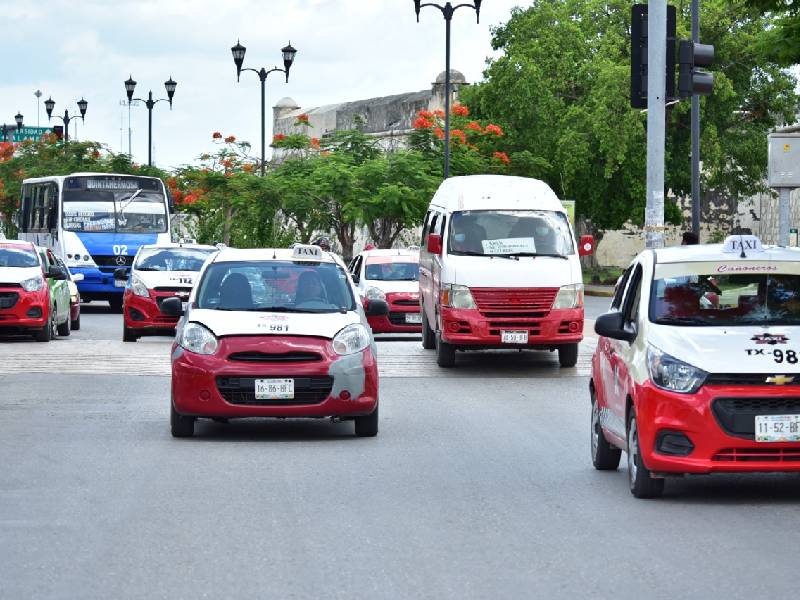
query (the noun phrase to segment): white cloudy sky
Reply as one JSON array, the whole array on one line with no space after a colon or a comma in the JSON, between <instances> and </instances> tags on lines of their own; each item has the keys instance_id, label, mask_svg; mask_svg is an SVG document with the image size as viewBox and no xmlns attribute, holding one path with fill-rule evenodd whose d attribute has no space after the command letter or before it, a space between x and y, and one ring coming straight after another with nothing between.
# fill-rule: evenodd
<instances>
[{"instance_id":1,"label":"white cloudy sky","mask_svg":"<svg viewBox=\"0 0 800 600\"><path fill-rule=\"evenodd\" d=\"M260 111L259 82L256 74L246 73L237 85L230 47L239 39L247 48L245 66L270 68L280 63L280 49L290 40L299 51L287 85L278 72L267 79L267 135L271 137L271 107L281 96L291 96L303 107L425 89L444 66L444 22L438 10L423 9L420 25L415 22L413 0L78 0L2 0L2 44L7 50L0 80L0 121L11 122L17 110L24 114L26 124L36 125L37 101L33 93L38 88L57 102L54 114L77 111L75 103L82 95L90 103L85 124L78 123L78 138L100 140L116 151L127 151L127 109L119 105L125 97L123 82L131 73L138 84L135 96L144 97L151 88L160 97L165 96L163 83L171 74L178 84L172 113L164 102L154 109L155 163L167 167L191 162L201 153L212 149L211 132L217 131L259 144ZM480 79L490 48L490 27L508 20L512 6L528 6L531 0L483 0L481 25L476 25L473 11L459 10L453 22L452 64L472 82ZM132 112L134 160L145 162L147 146L147 110L142 106ZM47 123L42 105L41 122Z\"/></svg>"}]
</instances>

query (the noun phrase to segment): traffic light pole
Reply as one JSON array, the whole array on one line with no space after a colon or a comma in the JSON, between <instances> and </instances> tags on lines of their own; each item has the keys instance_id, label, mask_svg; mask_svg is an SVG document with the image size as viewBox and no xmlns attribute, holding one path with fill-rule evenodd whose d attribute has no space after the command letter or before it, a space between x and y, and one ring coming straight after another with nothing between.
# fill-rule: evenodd
<instances>
[{"instance_id":1,"label":"traffic light pole","mask_svg":"<svg viewBox=\"0 0 800 600\"><path fill-rule=\"evenodd\" d=\"M647 193L645 215L646 248L663 248L664 202L665 111L665 95L667 27L667 0L650 0L648 4L648 35L647 58L648 68L647 91Z\"/></svg>"},{"instance_id":2,"label":"traffic light pole","mask_svg":"<svg viewBox=\"0 0 800 600\"><path fill-rule=\"evenodd\" d=\"M691 163L692 215L692 231L699 236L701 207L700 190L700 101L699 95L693 95L691 99ZM691 32L693 44L699 43L699 0L692 0L691 9Z\"/></svg>"}]
</instances>

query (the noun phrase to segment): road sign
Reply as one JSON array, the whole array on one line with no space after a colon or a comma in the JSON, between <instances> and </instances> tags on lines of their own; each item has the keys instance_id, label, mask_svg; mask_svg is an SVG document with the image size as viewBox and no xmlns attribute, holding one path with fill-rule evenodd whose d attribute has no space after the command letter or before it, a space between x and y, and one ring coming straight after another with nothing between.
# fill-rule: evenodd
<instances>
[{"instance_id":1,"label":"road sign","mask_svg":"<svg viewBox=\"0 0 800 600\"><path fill-rule=\"evenodd\" d=\"M15 125L13 126L8 126L8 134L9 140L16 143L28 140L39 141L43 135L53 132L53 129L49 127L41 127L23 126L19 131Z\"/></svg>"}]
</instances>

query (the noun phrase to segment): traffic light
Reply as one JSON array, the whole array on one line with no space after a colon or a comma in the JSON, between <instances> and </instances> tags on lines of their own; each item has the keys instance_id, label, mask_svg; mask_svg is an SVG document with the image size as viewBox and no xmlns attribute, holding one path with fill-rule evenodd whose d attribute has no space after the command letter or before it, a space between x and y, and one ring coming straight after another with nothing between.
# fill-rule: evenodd
<instances>
[{"instance_id":1,"label":"traffic light","mask_svg":"<svg viewBox=\"0 0 800 600\"><path fill-rule=\"evenodd\" d=\"M679 93L681 98L686 98L695 95L708 95L712 93L713 87L713 74L696 67L708 67L714 62L714 46L705 44L694 43L687 40L681 40L679 46Z\"/></svg>"},{"instance_id":2,"label":"traffic light","mask_svg":"<svg viewBox=\"0 0 800 600\"><path fill-rule=\"evenodd\" d=\"M631 107L636 108L647 108L647 88L648 34L647 5L641 4L633 4L631 14ZM675 97L676 35L676 10L675 6L667 5L667 56L665 90L665 96L668 101Z\"/></svg>"}]
</instances>

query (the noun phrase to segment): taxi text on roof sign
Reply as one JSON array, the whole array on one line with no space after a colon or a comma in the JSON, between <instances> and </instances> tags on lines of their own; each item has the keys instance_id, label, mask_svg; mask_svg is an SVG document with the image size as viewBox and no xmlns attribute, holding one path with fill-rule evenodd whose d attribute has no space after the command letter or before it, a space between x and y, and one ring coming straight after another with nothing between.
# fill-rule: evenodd
<instances>
[{"instance_id":1,"label":"taxi text on roof sign","mask_svg":"<svg viewBox=\"0 0 800 600\"><path fill-rule=\"evenodd\" d=\"M726 237L723 247L723 252L728 253L753 252L762 252L763 250L762 244L760 240L757 236L749 235L734 235Z\"/></svg>"},{"instance_id":2,"label":"taxi text on roof sign","mask_svg":"<svg viewBox=\"0 0 800 600\"><path fill-rule=\"evenodd\" d=\"M302 258L309 259L307 258L320 259L323 257L321 248L317 246L313 245L296 245L293 250L293 258Z\"/></svg>"}]
</instances>

